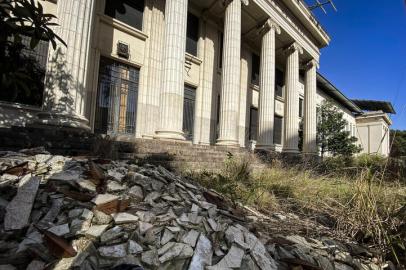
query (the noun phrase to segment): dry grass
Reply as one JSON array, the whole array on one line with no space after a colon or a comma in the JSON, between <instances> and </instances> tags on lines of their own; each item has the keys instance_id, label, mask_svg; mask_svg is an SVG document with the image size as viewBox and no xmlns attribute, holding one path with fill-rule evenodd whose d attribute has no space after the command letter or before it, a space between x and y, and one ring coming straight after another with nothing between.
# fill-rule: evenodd
<instances>
[{"instance_id":1,"label":"dry grass","mask_svg":"<svg viewBox=\"0 0 406 270\"><path fill-rule=\"evenodd\" d=\"M365 243L381 252L383 256L392 254L392 259L396 260L401 256L406 256L402 247L404 240L400 228L406 221L400 219L395 215L406 203L406 186L397 181L385 182L377 178L377 174L368 167L357 169L357 174L350 177L339 173L324 175L317 174L310 170L302 170L294 168L286 168L276 161L267 169L257 172L252 171L247 160L238 160L231 158L226 162L222 171L218 173L204 172L189 175L205 186L216 190L234 199L256 207L260 210L267 212L282 210L309 217L328 217L329 225L340 234L344 234L351 238Z\"/></svg>"}]
</instances>

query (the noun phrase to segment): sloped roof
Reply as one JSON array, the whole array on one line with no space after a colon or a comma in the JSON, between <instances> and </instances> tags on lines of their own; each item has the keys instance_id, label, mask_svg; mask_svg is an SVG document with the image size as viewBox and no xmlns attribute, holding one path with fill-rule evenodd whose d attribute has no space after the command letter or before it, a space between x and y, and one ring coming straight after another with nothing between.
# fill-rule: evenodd
<instances>
[{"instance_id":1,"label":"sloped roof","mask_svg":"<svg viewBox=\"0 0 406 270\"><path fill-rule=\"evenodd\" d=\"M356 104L351 100L348 98L338 89L335 86L319 73L317 73L317 85L321 90L332 98L337 101L353 113L356 114L360 114L362 113L362 109Z\"/></svg>"},{"instance_id":2,"label":"sloped roof","mask_svg":"<svg viewBox=\"0 0 406 270\"><path fill-rule=\"evenodd\" d=\"M353 104L354 103L363 110L366 111L382 111L386 113L395 114L396 114L396 112L391 102L385 101L374 100L356 99L352 99Z\"/></svg>"}]
</instances>

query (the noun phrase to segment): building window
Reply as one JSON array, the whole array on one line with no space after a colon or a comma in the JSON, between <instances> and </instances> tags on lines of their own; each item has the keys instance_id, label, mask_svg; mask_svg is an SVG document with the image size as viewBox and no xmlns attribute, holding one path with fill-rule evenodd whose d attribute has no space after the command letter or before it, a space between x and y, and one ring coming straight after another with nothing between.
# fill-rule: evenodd
<instances>
[{"instance_id":1,"label":"building window","mask_svg":"<svg viewBox=\"0 0 406 270\"><path fill-rule=\"evenodd\" d=\"M41 40L34 49L30 49L31 36L21 36L21 42L24 48L20 51L7 52L13 61L12 66L18 67L24 74L30 78L29 89L14 89L14 87L4 87L0 91L0 101L41 107L43 102L43 97L45 78L46 67L48 58L48 54L49 42Z\"/></svg>"},{"instance_id":2,"label":"building window","mask_svg":"<svg viewBox=\"0 0 406 270\"><path fill-rule=\"evenodd\" d=\"M128 25L137 29L142 30L143 13L144 7L144 0L106 0L105 14L122 22Z\"/></svg>"},{"instance_id":3,"label":"building window","mask_svg":"<svg viewBox=\"0 0 406 270\"><path fill-rule=\"evenodd\" d=\"M299 117L300 117L302 118L304 114L303 109L304 111L304 105L303 107L304 103L304 99L303 98L299 98Z\"/></svg>"},{"instance_id":4,"label":"building window","mask_svg":"<svg viewBox=\"0 0 406 270\"><path fill-rule=\"evenodd\" d=\"M221 70L222 66L223 58L223 46L224 36L222 32L219 32L219 49L220 55L219 53L218 64L219 62L218 66Z\"/></svg>"},{"instance_id":5,"label":"building window","mask_svg":"<svg viewBox=\"0 0 406 270\"><path fill-rule=\"evenodd\" d=\"M193 140L194 122L195 109L196 89L192 87L185 85L184 92L184 96L183 117L183 131L186 139L189 140Z\"/></svg>"},{"instance_id":6,"label":"building window","mask_svg":"<svg viewBox=\"0 0 406 270\"><path fill-rule=\"evenodd\" d=\"M257 140L258 128L258 109L256 108L251 108L250 111L250 118L249 135L249 140L253 140L255 141Z\"/></svg>"},{"instance_id":7,"label":"building window","mask_svg":"<svg viewBox=\"0 0 406 270\"><path fill-rule=\"evenodd\" d=\"M100 60L99 79L98 93L97 97L95 121L95 132L105 134L134 134L136 127L136 116L139 80L139 70L130 66L122 64L110 59L102 57Z\"/></svg>"},{"instance_id":8,"label":"building window","mask_svg":"<svg viewBox=\"0 0 406 270\"><path fill-rule=\"evenodd\" d=\"M275 95L282 98L283 96L283 88L282 88L284 84L284 73L278 69L276 69L275 72Z\"/></svg>"},{"instance_id":9,"label":"building window","mask_svg":"<svg viewBox=\"0 0 406 270\"><path fill-rule=\"evenodd\" d=\"M252 67L251 78L251 83L255 85L259 85L260 67L260 57L256 54L253 53L252 56L252 64L251 69Z\"/></svg>"},{"instance_id":10,"label":"building window","mask_svg":"<svg viewBox=\"0 0 406 270\"><path fill-rule=\"evenodd\" d=\"M282 134L283 122L283 118L279 116L275 115L274 118L274 144L282 145Z\"/></svg>"},{"instance_id":11,"label":"building window","mask_svg":"<svg viewBox=\"0 0 406 270\"><path fill-rule=\"evenodd\" d=\"M186 52L192 55L197 56L198 41L199 35L199 18L189 12L187 16L187 29L186 48Z\"/></svg>"}]
</instances>

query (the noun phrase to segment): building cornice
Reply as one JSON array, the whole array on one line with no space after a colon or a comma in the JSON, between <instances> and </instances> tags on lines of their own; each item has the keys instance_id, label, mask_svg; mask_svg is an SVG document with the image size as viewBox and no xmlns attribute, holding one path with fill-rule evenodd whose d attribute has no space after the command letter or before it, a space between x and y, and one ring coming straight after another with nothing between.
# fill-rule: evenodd
<instances>
[{"instance_id":1,"label":"building cornice","mask_svg":"<svg viewBox=\"0 0 406 270\"><path fill-rule=\"evenodd\" d=\"M306 52L310 54L311 57L317 61L319 61L320 55L319 47L311 41L309 37L304 34L300 29L289 17L273 0L251 0L254 2L268 14L271 18L299 44Z\"/></svg>"}]
</instances>

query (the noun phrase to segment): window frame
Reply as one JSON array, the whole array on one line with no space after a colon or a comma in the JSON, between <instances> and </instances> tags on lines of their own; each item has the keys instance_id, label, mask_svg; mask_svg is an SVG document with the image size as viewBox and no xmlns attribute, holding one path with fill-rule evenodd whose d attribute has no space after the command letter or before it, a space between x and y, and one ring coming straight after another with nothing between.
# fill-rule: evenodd
<instances>
[{"instance_id":1,"label":"window frame","mask_svg":"<svg viewBox=\"0 0 406 270\"><path fill-rule=\"evenodd\" d=\"M187 53L196 57L198 56L198 45L200 34L200 18L191 12L189 11L187 14L187 22L186 43L186 53ZM195 24L196 23L193 28L196 28L195 31L191 37L192 32L191 31L191 24L193 20ZM193 44L193 48L190 52L189 46ZM195 37L192 36L195 35Z\"/></svg>"},{"instance_id":2,"label":"window frame","mask_svg":"<svg viewBox=\"0 0 406 270\"><path fill-rule=\"evenodd\" d=\"M106 0L105 3L103 14L120 22L128 26L138 30L141 31L143 30L144 22L143 23L144 18L145 2L145 0L112 0ZM119 1L122 1L123 5L130 3L137 3L142 2L139 6L139 7L134 4L133 6L130 5L133 9L140 13L140 17L136 17L136 19L134 19L134 23L129 23L129 22L131 18L127 20L123 20L123 19L117 16L117 9L114 9L114 5L117 5ZM119 13L124 17L127 12L123 14Z\"/></svg>"}]
</instances>

